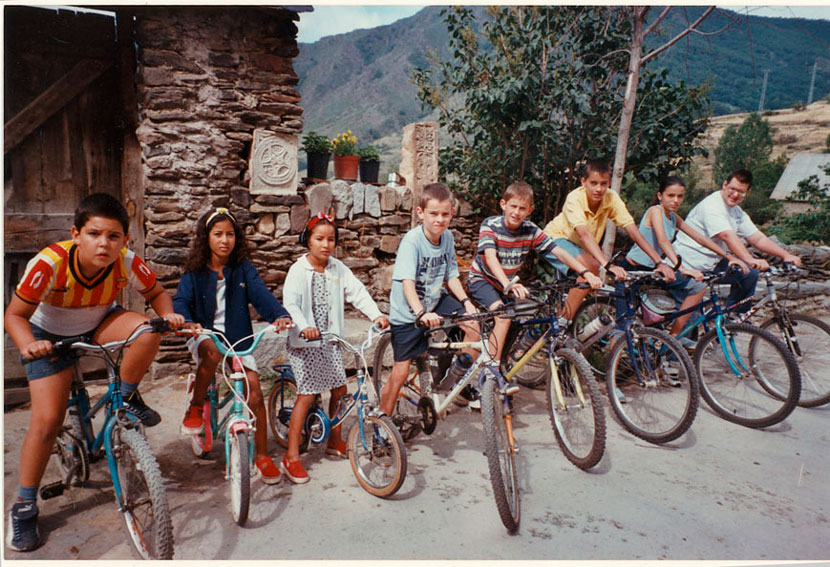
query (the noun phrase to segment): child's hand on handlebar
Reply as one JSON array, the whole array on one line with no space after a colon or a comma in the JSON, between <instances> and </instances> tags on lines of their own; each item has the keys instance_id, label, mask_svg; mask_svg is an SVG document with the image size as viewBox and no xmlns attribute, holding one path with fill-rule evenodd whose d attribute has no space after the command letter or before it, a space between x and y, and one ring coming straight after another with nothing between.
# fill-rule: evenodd
<instances>
[{"instance_id":1,"label":"child's hand on handlebar","mask_svg":"<svg viewBox=\"0 0 830 567\"><path fill-rule=\"evenodd\" d=\"M384 315L382 315L378 317L373 321L373 324L377 326L381 329L385 329L389 326L389 322L388 318Z\"/></svg>"},{"instance_id":2,"label":"child's hand on handlebar","mask_svg":"<svg viewBox=\"0 0 830 567\"><path fill-rule=\"evenodd\" d=\"M20 354L24 359L31 360L43 357L52 352L53 348L53 344L47 340L37 340L31 343L30 343L20 350Z\"/></svg>"},{"instance_id":3,"label":"child's hand on handlebar","mask_svg":"<svg viewBox=\"0 0 830 567\"><path fill-rule=\"evenodd\" d=\"M315 327L309 327L300 332L300 335L307 341L315 340L320 338L321 336L319 329Z\"/></svg>"},{"instance_id":4,"label":"child's hand on handlebar","mask_svg":"<svg viewBox=\"0 0 830 567\"><path fill-rule=\"evenodd\" d=\"M792 254L786 253L782 258L783 262L787 263L792 264L801 269L803 266L801 258Z\"/></svg>"},{"instance_id":5,"label":"child's hand on handlebar","mask_svg":"<svg viewBox=\"0 0 830 567\"><path fill-rule=\"evenodd\" d=\"M690 268L681 267L680 273L686 276L690 277L699 282L703 281L705 275L701 271L696 269Z\"/></svg>"},{"instance_id":6,"label":"child's hand on handlebar","mask_svg":"<svg viewBox=\"0 0 830 567\"><path fill-rule=\"evenodd\" d=\"M761 271L767 271L769 268L769 264L766 260L758 258L754 258L749 262L750 266Z\"/></svg>"},{"instance_id":7,"label":"child's hand on handlebar","mask_svg":"<svg viewBox=\"0 0 830 567\"><path fill-rule=\"evenodd\" d=\"M442 321L442 318L438 314L431 312L423 314L420 318L420 325L428 327L434 327L440 325Z\"/></svg>"},{"instance_id":8,"label":"child's hand on handlebar","mask_svg":"<svg viewBox=\"0 0 830 567\"><path fill-rule=\"evenodd\" d=\"M520 283L516 283L510 287L510 292L512 292L515 297L519 299L525 299L529 295L529 291L525 286Z\"/></svg>"},{"instance_id":9,"label":"child's hand on handlebar","mask_svg":"<svg viewBox=\"0 0 830 567\"><path fill-rule=\"evenodd\" d=\"M662 274L666 281L675 281L675 274L671 267L661 262L657 264L654 270L655 274Z\"/></svg>"},{"instance_id":10,"label":"child's hand on handlebar","mask_svg":"<svg viewBox=\"0 0 830 567\"><path fill-rule=\"evenodd\" d=\"M627 279L627 273L625 269L620 266L616 265L612 265L607 268L608 272L614 275L615 279L619 281L623 281ZM587 282L587 276L586 279Z\"/></svg>"},{"instance_id":11,"label":"child's hand on handlebar","mask_svg":"<svg viewBox=\"0 0 830 567\"><path fill-rule=\"evenodd\" d=\"M277 332L283 331L289 328L293 327L293 320L289 317L282 317L271 323L275 328Z\"/></svg>"},{"instance_id":12,"label":"child's hand on handlebar","mask_svg":"<svg viewBox=\"0 0 830 567\"><path fill-rule=\"evenodd\" d=\"M184 316L178 313L170 313L163 316L171 330L176 330L182 327L186 322Z\"/></svg>"},{"instance_id":13,"label":"child's hand on handlebar","mask_svg":"<svg viewBox=\"0 0 830 567\"><path fill-rule=\"evenodd\" d=\"M602 280L596 275L591 272L587 272L584 276L584 278L589 285L590 285L591 289L599 289L602 285Z\"/></svg>"}]
</instances>

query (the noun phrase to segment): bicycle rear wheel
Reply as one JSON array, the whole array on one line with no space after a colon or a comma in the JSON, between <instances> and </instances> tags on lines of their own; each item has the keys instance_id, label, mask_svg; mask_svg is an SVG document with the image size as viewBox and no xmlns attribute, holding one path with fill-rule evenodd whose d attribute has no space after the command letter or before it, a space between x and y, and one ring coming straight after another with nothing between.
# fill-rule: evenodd
<instances>
[{"instance_id":1,"label":"bicycle rear wheel","mask_svg":"<svg viewBox=\"0 0 830 567\"><path fill-rule=\"evenodd\" d=\"M267 412L270 428L279 445L287 449L288 441L290 418L298 395L296 382L294 378L286 376L281 376L276 379L269 395ZM303 428L300 441L300 453L306 452L309 444L307 429Z\"/></svg>"},{"instance_id":2,"label":"bicycle rear wheel","mask_svg":"<svg viewBox=\"0 0 830 567\"><path fill-rule=\"evenodd\" d=\"M116 502L129 538L131 550L137 558L162 560L173 558L173 531L166 493L158 464L146 440L137 430L116 428L113 438L114 442L112 449L115 461L115 470L113 476Z\"/></svg>"},{"instance_id":3,"label":"bicycle rear wheel","mask_svg":"<svg viewBox=\"0 0 830 567\"><path fill-rule=\"evenodd\" d=\"M830 402L830 325L815 317L800 313L787 313L791 326L782 328L775 317L766 320L759 327L781 339L795 358L801 374L801 392L798 405L807 408L817 407ZM754 353L757 339L753 338L749 349ZM784 393L773 390L768 393L781 398ZM761 382L762 386L767 382Z\"/></svg>"},{"instance_id":4,"label":"bicycle rear wheel","mask_svg":"<svg viewBox=\"0 0 830 567\"><path fill-rule=\"evenodd\" d=\"M556 351L554 355L560 394L556 394L556 382L550 371L546 390L549 415L557 441L563 453L569 461L581 469L586 470L599 463L604 453L606 438L605 416L598 386L589 365L582 355L568 347Z\"/></svg>"},{"instance_id":5,"label":"bicycle rear wheel","mask_svg":"<svg viewBox=\"0 0 830 567\"><path fill-rule=\"evenodd\" d=\"M238 525L242 526L247 522L250 500L250 476L251 468L248 431L242 430L231 436L229 443L228 468L230 484L229 482L233 519Z\"/></svg>"},{"instance_id":6,"label":"bicycle rear wheel","mask_svg":"<svg viewBox=\"0 0 830 567\"><path fill-rule=\"evenodd\" d=\"M520 519L520 498L515 457L516 449L512 439L512 424L510 414L505 412L504 403L496 378L490 374L484 383L481 401L481 409L486 453L491 483L501 521L509 533L516 533Z\"/></svg>"},{"instance_id":7,"label":"bicycle rear wheel","mask_svg":"<svg viewBox=\"0 0 830 567\"><path fill-rule=\"evenodd\" d=\"M574 314L570 328L573 337L577 339L584 327L603 313L607 313L612 319L616 317L616 310L613 298L606 296L594 294L590 294L585 299ZM611 339L606 335L581 352L590 366L595 376L600 378L605 376L607 365L607 359L606 355Z\"/></svg>"},{"instance_id":8,"label":"bicycle rear wheel","mask_svg":"<svg viewBox=\"0 0 830 567\"><path fill-rule=\"evenodd\" d=\"M422 431L422 415L418 405L421 397L429 395L430 381L427 368L421 368L424 364L423 359L419 357L410 362L407 379L401 387L391 419L400 432L403 441L409 441ZM381 337L375 351L372 380L377 396L381 395L391 373L394 362L390 333Z\"/></svg>"},{"instance_id":9,"label":"bicycle rear wheel","mask_svg":"<svg viewBox=\"0 0 830 567\"><path fill-rule=\"evenodd\" d=\"M348 434L348 455L351 467L358 482L364 490L377 497L388 498L397 492L405 480L407 468L406 450L397 428L386 415L368 415L364 414L363 419L355 421Z\"/></svg>"},{"instance_id":10,"label":"bicycle rear wheel","mask_svg":"<svg viewBox=\"0 0 830 567\"><path fill-rule=\"evenodd\" d=\"M609 355L606 383L607 393L613 410L623 427L637 437L655 444L670 442L680 437L691 427L697 412L699 387L691 360L683 347L666 332L659 329L635 326L631 328L633 350L629 351L625 336L621 336L614 344Z\"/></svg>"},{"instance_id":11,"label":"bicycle rear wheel","mask_svg":"<svg viewBox=\"0 0 830 567\"><path fill-rule=\"evenodd\" d=\"M801 379L797 364L793 356L781 342L768 332L749 324L728 324L723 327L727 342L723 345L717 335L717 329L713 329L700 340L695 351L695 361L701 384L701 394L713 411L726 420L752 428L761 428L773 425L785 419L796 408L801 388ZM731 365L738 370L737 375ZM771 390L778 395L770 395Z\"/></svg>"}]
</instances>

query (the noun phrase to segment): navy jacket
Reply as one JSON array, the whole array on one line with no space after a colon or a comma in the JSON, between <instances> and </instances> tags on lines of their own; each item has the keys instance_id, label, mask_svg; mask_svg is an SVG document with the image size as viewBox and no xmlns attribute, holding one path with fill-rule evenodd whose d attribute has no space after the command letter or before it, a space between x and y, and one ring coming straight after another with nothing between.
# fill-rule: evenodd
<instances>
[{"instance_id":1,"label":"navy jacket","mask_svg":"<svg viewBox=\"0 0 830 567\"><path fill-rule=\"evenodd\" d=\"M279 318L290 317L288 312L268 289L258 274L255 267L245 259L240 265L223 267L223 274L226 281L226 296L225 335L233 343L253 332L248 308L249 304L253 305L259 315L271 324ZM214 330L213 326L216 309L216 297L218 274L210 269L198 272L185 272L179 284L173 302L175 312L184 316L187 321L201 324L205 328ZM239 345L240 351L249 348L253 341L249 339Z\"/></svg>"}]
</instances>

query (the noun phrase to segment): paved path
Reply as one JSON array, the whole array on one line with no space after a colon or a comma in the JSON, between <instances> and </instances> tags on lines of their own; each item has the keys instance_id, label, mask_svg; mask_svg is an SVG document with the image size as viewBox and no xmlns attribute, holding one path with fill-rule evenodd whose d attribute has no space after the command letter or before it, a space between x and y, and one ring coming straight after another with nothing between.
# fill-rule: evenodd
<instances>
[{"instance_id":1,"label":"paved path","mask_svg":"<svg viewBox=\"0 0 830 567\"><path fill-rule=\"evenodd\" d=\"M560 454L547 418L543 391L523 390L517 397L516 435L521 444L522 519L519 534L510 537L499 522L488 479L479 414L459 409L440 423L433 437L419 436L409 444L409 475L400 492L390 502L372 497L357 485L347 461L333 461L317 448L304 461L313 480L305 486L255 484L249 525L242 529L232 523L220 453L201 461L191 455L188 442L177 434L184 389L183 381L170 379L148 388L144 398L161 411L165 422L148 432L168 483L178 559L609 559L827 560L830 556L830 407L798 410L783 423L764 431L751 430L719 420L703 405L692 430L675 443L660 448L638 440L623 431L607 410L609 436L606 456L596 469L588 473L576 469ZM103 463L95 463L89 486L41 504L41 525L46 545L31 554L4 553L10 559L131 559ZM27 424L28 412L24 408L4 415L4 510L15 492L19 442ZM273 455L282 456L282 451L271 441Z\"/></svg>"}]
</instances>

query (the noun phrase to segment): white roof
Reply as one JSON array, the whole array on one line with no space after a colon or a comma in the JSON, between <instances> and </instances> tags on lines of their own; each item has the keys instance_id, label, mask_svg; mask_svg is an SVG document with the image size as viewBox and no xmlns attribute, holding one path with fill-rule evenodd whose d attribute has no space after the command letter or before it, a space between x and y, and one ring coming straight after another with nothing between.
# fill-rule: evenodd
<instances>
[{"instance_id":1,"label":"white roof","mask_svg":"<svg viewBox=\"0 0 830 567\"><path fill-rule=\"evenodd\" d=\"M824 167L830 166L830 154L818 154L800 153L790 160L770 196L771 199L784 200L797 190L799 182L813 175L818 176L819 186L830 185L830 176L825 174Z\"/></svg>"}]
</instances>

